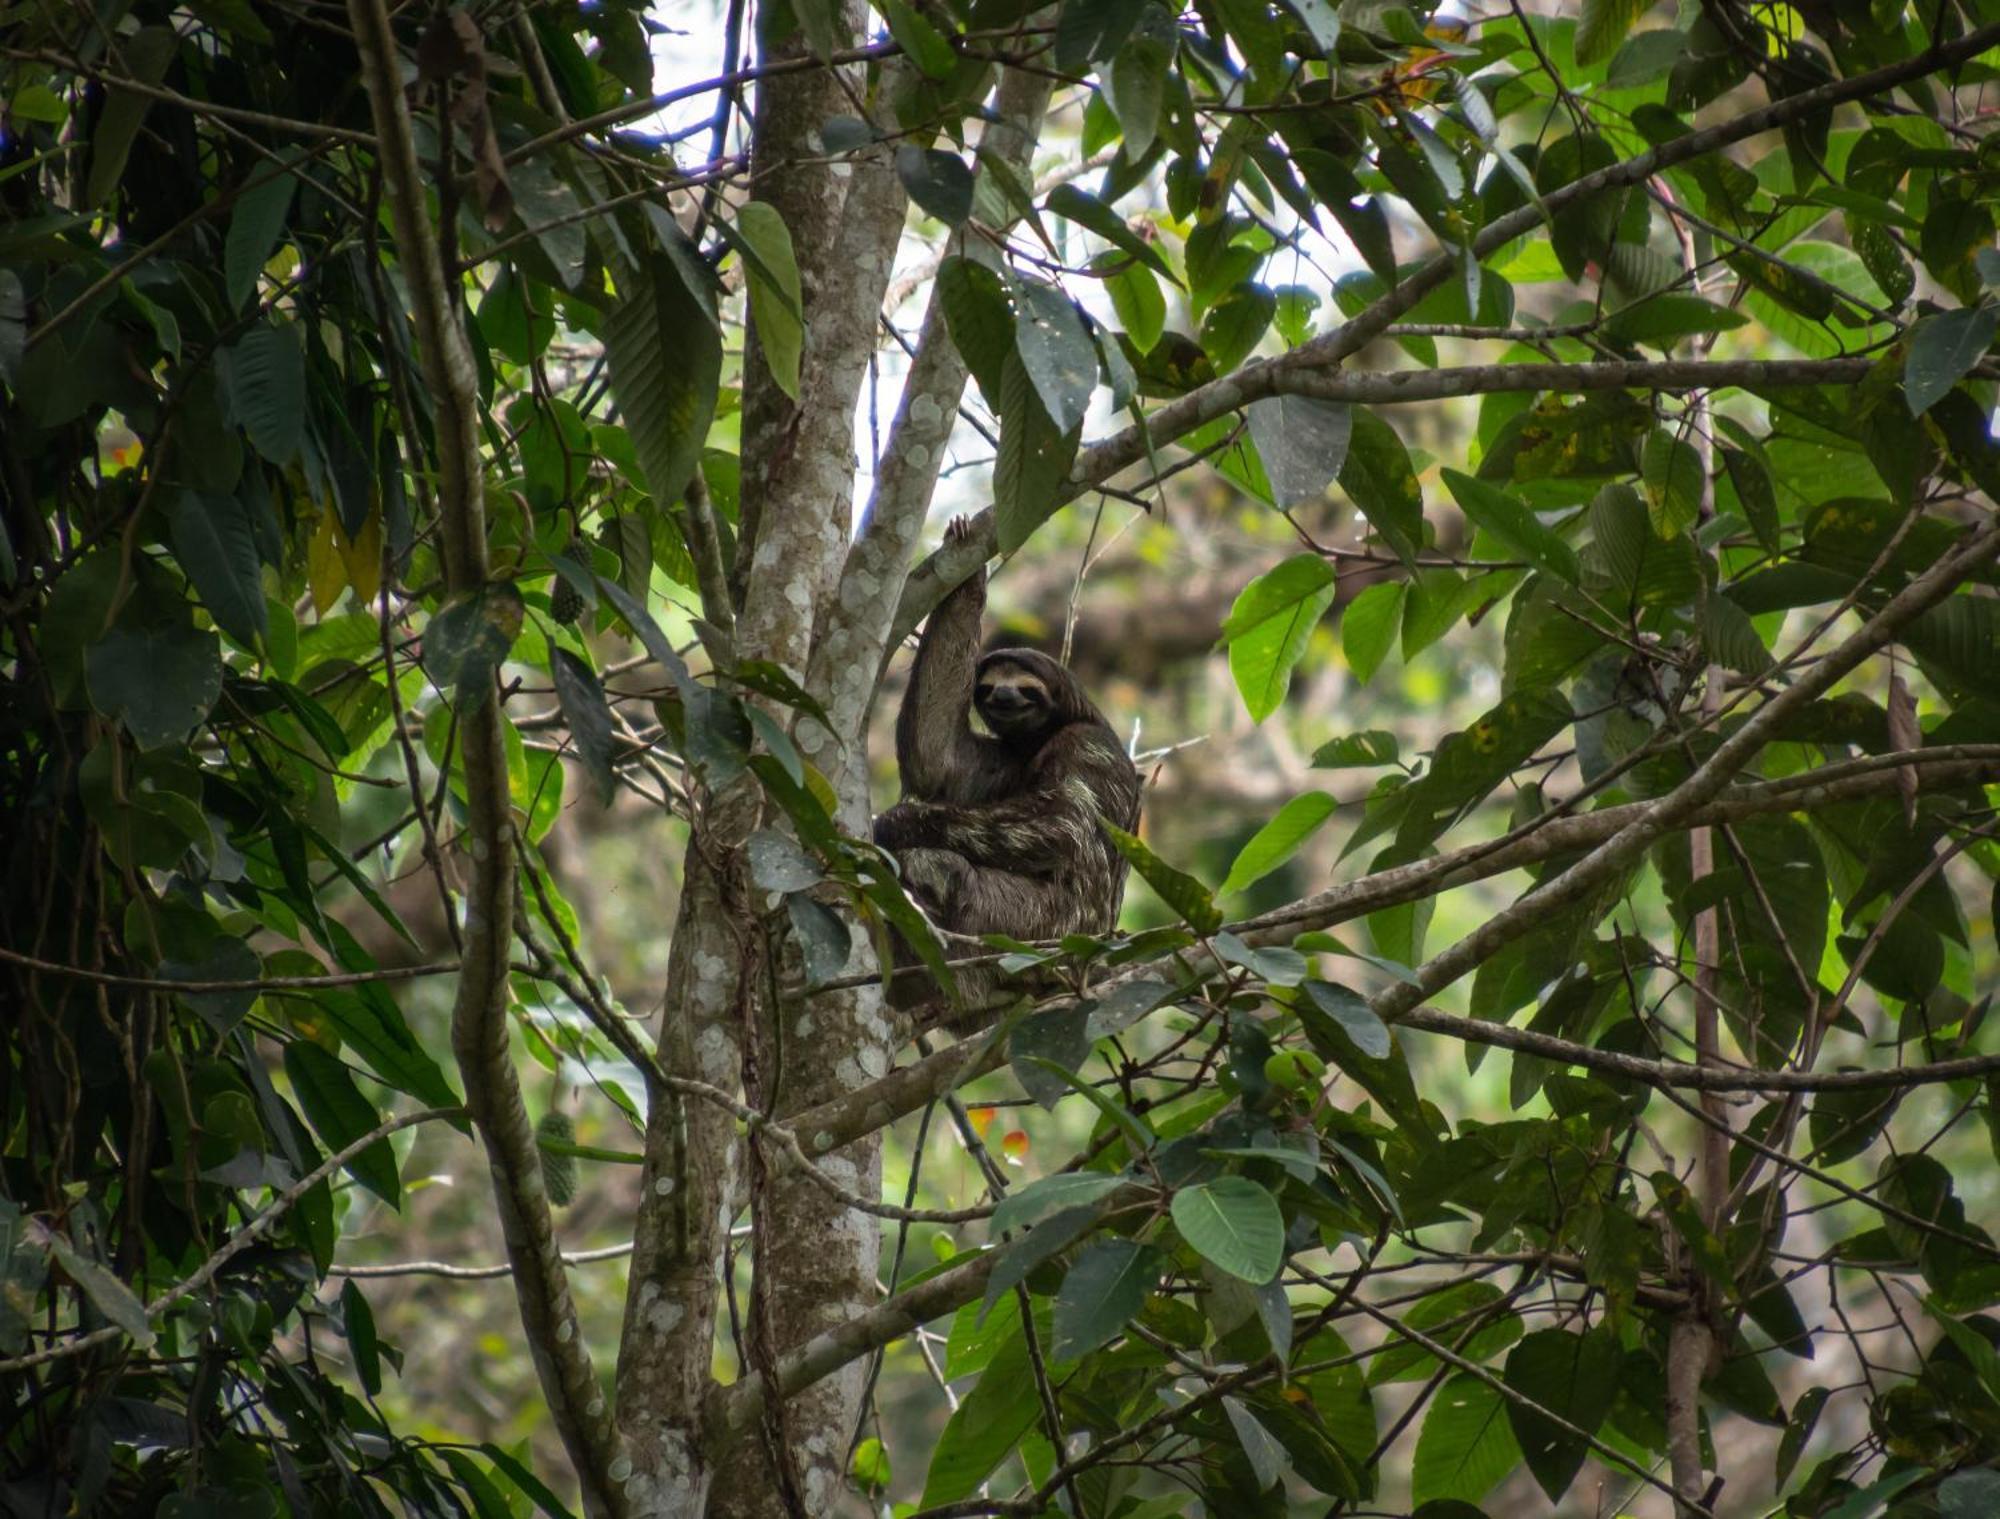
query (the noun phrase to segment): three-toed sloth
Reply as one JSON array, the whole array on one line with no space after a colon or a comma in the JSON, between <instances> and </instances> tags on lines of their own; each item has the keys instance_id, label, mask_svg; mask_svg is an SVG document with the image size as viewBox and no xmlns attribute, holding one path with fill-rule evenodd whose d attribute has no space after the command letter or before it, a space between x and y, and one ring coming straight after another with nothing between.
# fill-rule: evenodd
<instances>
[{"instance_id":1,"label":"three-toed sloth","mask_svg":"<svg viewBox=\"0 0 2000 1519\"><path fill-rule=\"evenodd\" d=\"M1072 932L1103 933L1115 927L1128 865L1100 824L1136 828L1142 791L1137 771L1107 721L1062 664L1033 649L1004 649L978 655L987 582L983 566L948 595L926 622L897 724L897 754L904 799L874 820L874 841L897 856L906 890L939 927L964 936L997 933L1023 940L1053 939ZM890 999L904 1008L942 1000L931 977L899 956ZM959 974L966 1012L945 1021L961 1032L991 1019L981 1008L994 977ZM991 736L973 732L967 719L975 705ZM954 521L949 536L961 539L967 527Z\"/></svg>"}]
</instances>

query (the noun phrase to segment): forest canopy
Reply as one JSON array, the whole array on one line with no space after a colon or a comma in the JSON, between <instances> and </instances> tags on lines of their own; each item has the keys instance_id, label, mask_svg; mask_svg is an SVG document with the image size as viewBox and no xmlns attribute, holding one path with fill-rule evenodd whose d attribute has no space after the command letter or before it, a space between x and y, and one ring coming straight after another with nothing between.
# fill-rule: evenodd
<instances>
[{"instance_id":1,"label":"forest canopy","mask_svg":"<svg viewBox=\"0 0 2000 1519\"><path fill-rule=\"evenodd\" d=\"M2000 1510L2000 1041L1992 1020L2000 768L2000 366L2000 9L1983 0L1819 4L1360 0L498 0L394 7L384 0L21 1L0 17L0 1513L677 1516L1591 1515L1963 1519ZM889 736L913 634L954 587L991 565L995 634L1064 658L1106 709L1148 785L1140 828L1106 830L1134 878L1118 929L1046 941L940 933L870 830L897 790ZM899 941L968 1036L921 1030L881 995ZM960 982L1004 992L970 1017Z\"/></svg>"}]
</instances>

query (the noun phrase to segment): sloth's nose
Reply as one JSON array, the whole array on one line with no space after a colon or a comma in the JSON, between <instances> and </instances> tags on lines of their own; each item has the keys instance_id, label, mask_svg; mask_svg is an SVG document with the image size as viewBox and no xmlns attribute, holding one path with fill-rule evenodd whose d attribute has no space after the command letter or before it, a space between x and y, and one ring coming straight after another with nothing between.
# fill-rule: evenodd
<instances>
[{"instance_id":1,"label":"sloth's nose","mask_svg":"<svg viewBox=\"0 0 2000 1519\"><path fill-rule=\"evenodd\" d=\"M997 710L1019 710L1029 705L1029 701L1025 694L1013 687L998 687L990 694L989 704Z\"/></svg>"}]
</instances>

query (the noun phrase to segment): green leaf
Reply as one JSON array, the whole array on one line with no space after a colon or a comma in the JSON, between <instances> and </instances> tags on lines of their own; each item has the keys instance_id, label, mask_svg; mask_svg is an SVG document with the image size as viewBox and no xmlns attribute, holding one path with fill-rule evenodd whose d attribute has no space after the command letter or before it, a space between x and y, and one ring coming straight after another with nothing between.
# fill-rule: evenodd
<instances>
[{"instance_id":1,"label":"green leaf","mask_svg":"<svg viewBox=\"0 0 2000 1519\"><path fill-rule=\"evenodd\" d=\"M648 491L663 510L677 502L700 461L717 398L723 355L712 290L689 283L698 276L685 267L695 259L676 259L663 252L651 252L621 285L623 297L606 315L602 330L611 388L634 448Z\"/></svg>"},{"instance_id":2,"label":"green leaf","mask_svg":"<svg viewBox=\"0 0 2000 1519\"><path fill-rule=\"evenodd\" d=\"M1050 191L1043 205L1048 212L1084 227L1165 278L1178 283L1170 266L1154 244L1132 230L1123 217L1097 197L1071 184L1063 184Z\"/></svg>"},{"instance_id":3,"label":"green leaf","mask_svg":"<svg viewBox=\"0 0 2000 1519\"><path fill-rule=\"evenodd\" d=\"M491 349L516 365L525 366L544 354L556 333L553 292L538 283L533 285L511 264L504 264L484 294L477 312L479 331Z\"/></svg>"},{"instance_id":4,"label":"green leaf","mask_svg":"<svg viewBox=\"0 0 2000 1519\"><path fill-rule=\"evenodd\" d=\"M1643 345L1667 351L1687 337L1728 331L1744 325L1749 319L1741 312L1696 296L1663 292L1621 310L1604 322L1603 335L1620 344Z\"/></svg>"},{"instance_id":5,"label":"green leaf","mask_svg":"<svg viewBox=\"0 0 2000 1519\"><path fill-rule=\"evenodd\" d=\"M996 272L965 257L947 258L938 270L936 288L953 342L991 407L1003 411L1003 372L1008 360L1015 355L1014 320L1005 286Z\"/></svg>"},{"instance_id":6,"label":"green leaf","mask_svg":"<svg viewBox=\"0 0 2000 1519\"><path fill-rule=\"evenodd\" d=\"M1088 1009L1076 1002L1028 1014L1014 1025L1008 1036L1008 1058L1024 1091L1044 1108L1052 1109L1072 1083L1053 1079L1044 1068L1050 1064L1075 1074L1088 1060L1092 1044L1087 1032Z\"/></svg>"},{"instance_id":7,"label":"green leaf","mask_svg":"<svg viewBox=\"0 0 2000 1519\"><path fill-rule=\"evenodd\" d=\"M141 126L154 103L154 96L115 86L106 87L94 130L89 135L88 175L83 188L84 207L103 207L119 184ZM118 73L146 85L158 85L177 53L179 40L172 28L161 25L148 25L118 40Z\"/></svg>"},{"instance_id":8,"label":"green leaf","mask_svg":"<svg viewBox=\"0 0 2000 1519\"><path fill-rule=\"evenodd\" d=\"M1392 1043L1388 1029L1364 997L1341 985L1312 979L1304 984L1312 1009L1332 1020L1361 1054L1373 1060L1385 1060L1391 1055ZM1311 1037L1311 1021L1302 1009L1302 1018Z\"/></svg>"},{"instance_id":9,"label":"green leaf","mask_svg":"<svg viewBox=\"0 0 2000 1519\"><path fill-rule=\"evenodd\" d=\"M107 1268L83 1256L62 1235L51 1232L46 1235L47 1247L65 1272L107 1320L127 1334L139 1348L149 1348L155 1343L156 1337L144 1307L127 1284Z\"/></svg>"},{"instance_id":10,"label":"green leaf","mask_svg":"<svg viewBox=\"0 0 2000 1519\"><path fill-rule=\"evenodd\" d=\"M1739 506L1761 544L1773 554L1779 549L1779 524L1774 485L1768 467L1751 452L1724 446L1721 455L1727 477L1735 490Z\"/></svg>"},{"instance_id":11,"label":"green leaf","mask_svg":"<svg viewBox=\"0 0 2000 1519\"><path fill-rule=\"evenodd\" d=\"M882 12L892 36L907 56L925 76L935 80L949 79L957 67L957 55L946 37L904 0L883 0Z\"/></svg>"},{"instance_id":12,"label":"green leaf","mask_svg":"<svg viewBox=\"0 0 2000 1519\"><path fill-rule=\"evenodd\" d=\"M1402 619L1405 588L1401 581L1384 581L1365 588L1342 611L1339 627L1344 655L1357 682L1366 685L1394 645Z\"/></svg>"},{"instance_id":13,"label":"green leaf","mask_svg":"<svg viewBox=\"0 0 2000 1519\"><path fill-rule=\"evenodd\" d=\"M1239 891L1280 867L1327 821L1338 805L1334 797L1315 789L1292 799L1241 848L1217 894L1223 896Z\"/></svg>"},{"instance_id":14,"label":"green leaf","mask_svg":"<svg viewBox=\"0 0 2000 1519\"><path fill-rule=\"evenodd\" d=\"M1976 1468L1957 1472L1946 1478L1938 1490L1940 1519L1989 1519L1994 1513L2000 1513L2000 1473L1990 1468ZM1923 1472L1913 1474L1922 1477Z\"/></svg>"},{"instance_id":15,"label":"green leaf","mask_svg":"<svg viewBox=\"0 0 2000 1519\"><path fill-rule=\"evenodd\" d=\"M1664 428L1658 428L1648 435L1642 453L1642 473L1650 518L1656 533L1662 540L1677 537L1698 519L1702 500L1704 479L1700 455L1691 442Z\"/></svg>"},{"instance_id":16,"label":"green leaf","mask_svg":"<svg viewBox=\"0 0 2000 1519\"><path fill-rule=\"evenodd\" d=\"M1423 498L1407 449L1393 426L1372 411L1358 410L1353 415L1347 456L1338 475L1342 488L1383 539L1405 564L1412 564L1424 538Z\"/></svg>"},{"instance_id":17,"label":"green leaf","mask_svg":"<svg viewBox=\"0 0 2000 1519\"><path fill-rule=\"evenodd\" d=\"M1522 1458L1508 1419L1506 1399L1497 1389L1470 1373L1459 1372L1448 1379L1433 1398L1417 1441L1412 1468L1411 1497L1421 1512L1425 1504L1447 1500L1474 1504L1518 1466Z\"/></svg>"},{"instance_id":18,"label":"green leaf","mask_svg":"<svg viewBox=\"0 0 2000 1519\"><path fill-rule=\"evenodd\" d=\"M1760 675L1770 666L1771 656L1749 615L1728 598L1711 594L1703 600L1699 617L1702 642L1710 657L1727 668L1746 675Z\"/></svg>"},{"instance_id":19,"label":"green leaf","mask_svg":"<svg viewBox=\"0 0 2000 1519\"><path fill-rule=\"evenodd\" d=\"M1142 1118L1121 1106L1093 1083L1086 1080L1072 1070L1040 1056L1029 1056L1028 1060L1054 1074L1095 1106L1103 1117L1122 1133L1135 1155L1145 1154L1157 1145L1158 1137Z\"/></svg>"},{"instance_id":20,"label":"green leaf","mask_svg":"<svg viewBox=\"0 0 2000 1519\"><path fill-rule=\"evenodd\" d=\"M925 212L952 228L962 225L971 213L974 191L974 174L961 157L949 152L905 144L897 148L894 161L897 172L911 200Z\"/></svg>"},{"instance_id":21,"label":"green leaf","mask_svg":"<svg viewBox=\"0 0 2000 1519\"><path fill-rule=\"evenodd\" d=\"M524 621L525 607L518 590L510 581L497 581L447 605L432 618L423 633L422 665L433 682L465 712L476 711L491 694L495 675L511 649Z\"/></svg>"},{"instance_id":22,"label":"green leaf","mask_svg":"<svg viewBox=\"0 0 2000 1519\"><path fill-rule=\"evenodd\" d=\"M1525 689L1511 693L1461 732L1449 734L1439 742L1429 770L1405 790L1406 802L1399 819L1370 820L1349 843L1350 850L1381 832L1389 822L1396 821L1398 844L1412 850L1429 844L1575 720L1563 696L1548 689Z\"/></svg>"},{"instance_id":23,"label":"green leaf","mask_svg":"<svg viewBox=\"0 0 2000 1519\"><path fill-rule=\"evenodd\" d=\"M1195 878L1176 869L1157 856L1141 839L1105 822L1104 828L1120 852L1149 886L1200 935L1211 935L1220 930L1223 920L1207 888Z\"/></svg>"},{"instance_id":24,"label":"green leaf","mask_svg":"<svg viewBox=\"0 0 2000 1519\"><path fill-rule=\"evenodd\" d=\"M1579 583L1581 571L1574 551L1567 542L1541 523L1532 511L1506 492L1472 476L1447 468L1441 474L1465 515L1479 527L1502 541L1511 552L1545 573L1572 585Z\"/></svg>"},{"instance_id":25,"label":"green leaf","mask_svg":"<svg viewBox=\"0 0 2000 1519\"><path fill-rule=\"evenodd\" d=\"M1309 763L1315 768L1367 768L1400 763L1400 746L1395 734L1382 730L1367 730L1327 742L1315 751Z\"/></svg>"},{"instance_id":26,"label":"green leaf","mask_svg":"<svg viewBox=\"0 0 2000 1519\"><path fill-rule=\"evenodd\" d=\"M1579 67L1588 69L1611 58L1636 20L1652 5L1653 0L1583 0L1580 17L1573 39L1574 58Z\"/></svg>"},{"instance_id":27,"label":"green leaf","mask_svg":"<svg viewBox=\"0 0 2000 1519\"><path fill-rule=\"evenodd\" d=\"M1170 1208L1174 1224L1187 1244L1220 1270L1259 1286L1275 1277L1284 1259L1285 1225L1278 1203L1265 1188L1243 1176L1223 1176L1214 1181L1176 1191Z\"/></svg>"},{"instance_id":28,"label":"green leaf","mask_svg":"<svg viewBox=\"0 0 2000 1519\"><path fill-rule=\"evenodd\" d=\"M1158 1281L1165 1261L1156 1248L1129 1239L1100 1239L1085 1249L1070 1267L1055 1301L1053 1355L1057 1360L1075 1361L1110 1341L1126 1327Z\"/></svg>"},{"instance_id":29,"label":"green leaf","mask_svg":"<svg viewBox=\"0 0 2000 1519\"><path fill-rule=\"evenodd\" d=\"M1784 1489L1815 1428L1831 1390L1823 1384L1806 1389L1795 1402L1775 1457L1775 1485L1780 1491Z\"/></svg>"},{"instance_id":30,"label":"green leaf","mask_svg":"<svg viewBox=\"0 0 2000 1519\"><path fill-rule=\"evenodd\" d=\"M1111 56L1109 70L1102 73L1106 99L1123 133L1123 160L1134 164L1148 152L1156 136L1165 99L1167 73L1174 59L1176 32L1172 18L1161 6L1146 5L1124 46Z\"/></svg>"},{"instance_id":31,"label":"green leaf","mask_svg":"<svg viewBox=\"0 0 2000 1519\"><path fill-rule=\"evenodd\" d=\"M1276 298L1266 286L1253 282L1244 282L1236 286L1209 308L1203 318L1198 336L1201 347L1209 356L1218 375L1233 370L1254 350L1270 326L1276 307Z\"/></svg>"},{"instance_id":32,"label":"green leaf","mask_svg":"<svg viewBox=\"0 0 2000 1519\"><path fill-rule=\"evenodd\" d=\"M513 1485L531 1500L550 1519L576 1519L570 1510L525 1466L514 1456L495 1444L488 1442L478 1448Z\"/></svg>"},{"instance_id":33,"label":"green leaf","mask_svg":"<svg viewBox=\"0 0 2000 1519\"><path fill-rule=\"evenodd\" d=\"M870 1491L879 1491L887 1488L892 1480L892 1466L886 1448L880 1438L870 1437L857 1444L849 1464L849 1477L859 1486Z\"/></svg>"},{"instance_id":34,"label":"green leaf","mask_svg":"<svg viewBox=\"0 0 2000 1519\"><path fill-rule=\"evenodd\" d=\"M200 493L184 488L169 493L165 510L175 557L187 574L215 623L245 648L260 650L269 625L253 525L244 502L235 495Z\"/></svg>"},{"instance_id":35,"label":"green leaf","mask_svg":"<svg viewBox=\"0 0 2000 1519\"><path fill-rule=\"evenodd\" d=\"M1070 433L1081 427L1099 375L1096 349L1077 306L1059 288L1036 279L1016 278L1010 281L1015 310L1015 348L1048 418L1059 433Z\"/></svg>"},{"instance_id":36,"label":"green leaf","mask_svg":"<svg viewBox=\"0 0 2000 1519\"><path fill-rule=\"evenodd\" d=\"M1345 464L1353 422L1353 410L1348 404L1295 395L1282 395L1253 402L1246 410L1247 425L1272 488L1274 503L1281 507L1322 498Z\"/></svg>"},{"instance_id":37,"label":"green leaf","mask_svg":"<svg viewBox=\"0 0 2000 1519\"><path fill-rule=\"evenodd\" d=\"M1616 1397L1624 1355L1614 1332L1601 1326L1583 1334L1551 1329L1527 1335L1509 1354L1503 1371L1506 1384L1536 1406L1509 1400L1506 1408L1517 1441L1529 1468L1552 1503L1560 1500L1581 1468L1590 1447L1584 1437L1562 1427L1549 1414L1593 1434Z\"/></svg>"},{"instance_id":38,"label":"green leaf","mask_svg":"<svg viewBox=\"0 0 2000 1519\"><path fill-rule=\"evenodd\" d=\"M282 467L291 465L298 455L305 411L305 365L297 324L289 321L259 321L223 353L223 364L231 410L254 446L265 459Z\"/></svg>"},{"instance_id":39,"label":"green leaf","mask_svg":"<svg viewBox=\"0 0 2000 1519\"><path fill-rule=\"evenodd\" d=\"M616 780L611 761L615 730L607 699L597 676L584 660L561 646L551 649L551 675L563 715L577 750L596 787L601 805L609 806L615 794Z\"/></svg>"},{"instance_id":40,"label":"green leaf","mask_svg":"<svg viewBox=\"0 0 2000 1519\"><path fill-rule=\"evenodd\" d=\"M239 312L256 289L258 277L275 250L284 229L297 182L290 170L263 164L255 171L264 181L241 193L232 214L224 246L224 287L229 309Z\"/></svg>"},{"instance_id":41,"label":"green leaf","mask_svg":"<svg viewBox=\"0 0 2000 1519\"><path fill-rule=\"evenodd\" d=\"M355 1085L342 1061L307 1039L297 1038L285 1046L284 1068L309 1122L330 1151L339 1151L380 1125L382 1115ZM345 1168L354 1179L394 1208L400 1209L402 1199L399 1169L387 1137L377 1140L347 1162Z\"/></svg>"},{"instance_id":42,"label":"green leaf","mask_svg":"<svg viewBox=\"0 0 2000 1519\"><path fill-rule=\"evenodd\" d=\"M949 1418L933 1450L921 1499L924 1508L953 1503L971 1495L1031 1428L1040 1412L1036 1381L1024 1337L1018 1328L1002 1343L978 1381Z\"/></svg>"},{"instance_id":43,"label":"green leaf","mask_svg":"<svg viewBox=\"0 0 2000 1519\"><path fill-rule=\"evenodd\" d=\"M1222 1401L1226 1415L1251 1466L1253 1477L1260 1492L1267 1491L1280 1481L1286 1466L1284 1449L1240 1400L1233 1397L1225 1397Z\"/></svg>"},{"instance_id":44,"label":"green leaf","mask_svg":"<svg viewBox=\"0 0 2000 1519\"><path fill-rule=\"evenodd\" d=\"M751 313L761 355L783 394L797 400L803 336L801 285L790 232L778 210L765 201L750 200L738 208L735 231L753 256L746 257Z\"/></svg>"},{"instance_id":45,"label":"green leaf","mask_svg":"<svg viewBox=\"0 0 2000 1519\"><path fill-rule=\"evenodd\" d=\"M1157 279L1150 270L1109 253L1093 259L1091 269L1101 276L1115 313L1135 351L1142 356L1149 353L1159 341L1164 331L1166 307Z\"/></svg>"},{"instance_id":46,"label":"green leaf","mask_svg":"<svg viewBox=\"0 0 2000 1519\"><path fill-rule=\"evenodd\" d=\"M1984 305L1954 310L1927 317L1917 325L1911 337L1904 369L1904 392L1912 416L1922 416L1986 355L2000 321L2000 309Z\"/></svg>"},{"instance_id":47,"label":"green leaf","mask_svg":"<svg viewBox=\"0 0 2000 1519\"><path fill-rule=\"evenodd\" d=\"M1061 432L1051 420L1036 393L1022 358L1011 351L1004 361L1001 380L1001 438L993 479L996 538L1003 555L1020 547L1058 507L1080 434Z\"/></svg>"},{"instance_id":48,"label":"green leaf","mask_svg":"<svg viewBox=\"0 0 2000 1519\"><path fill-rule=\"evenodd\" d=\"M1466 1280L1427 1295L1404 1313L1401 1322L1469 1360L1484 1365L1521 1337L1522 1321L1518 1313L1505 1309L1496 1316L1485 1313L1504 1296L1500 1288L1488 1281ZM1365 1379L1370 1386L1430 1378L1441 1364L1433 1353L1412 1340L1393 1338L1370 1364Z\"/></svg>"},{"instance_id":49,"label":"green leaf","mask_svg":"<svg viewBox=\"0 0 2000 1519\"><path fill-rule=\"evenodd\" d=\"M1128 1183L1125 1177L1095 1172L1059 1172L1010 1192L997 1205L988 1225L990 1236L996 1239L1010 1231L1027 1227L1067 1209L1089 1205Z\"/></svg>"},{"instance_id":50,"label":"green leaf","mask_svg":"<svg viewBox=\"0 0 2000 1519\"><path fill-rule=\"evenodd\" d=\"M141 749L149 750L182 741L205 718L222 690L222 664L215 634L185 624L156 627L133 627L120 624L88 648L85 661L91 704L103 715L120 719Z\"/></svg>"},{"instance_id":51,"label":"green leaf","mask_svg":"<svg viewBox=\"0 0 2000 1519\"><path fill-rule=\"evenodd\" d=\"M1333 569L1321 556L1309 552L1296 555L1250 582L1237 597L1222 631L1229 645L1230 669L1253 721L1261 723L1282 705L1293 671L1304 654L1312 631L1334 599L1336 587Z\"/></svg>"}]
</instances>

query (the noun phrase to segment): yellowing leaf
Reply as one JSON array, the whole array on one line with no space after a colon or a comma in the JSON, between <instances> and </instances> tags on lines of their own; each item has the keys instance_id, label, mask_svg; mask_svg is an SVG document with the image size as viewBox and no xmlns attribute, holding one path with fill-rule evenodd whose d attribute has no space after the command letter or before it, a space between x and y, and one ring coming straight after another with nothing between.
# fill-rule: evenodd
<instances>
[{"instance_id":1,"label":"yellowing leaf","mask_svg":"<svg viewBox=\"0 0 2000 1519\"><path fill-rule=\"evenodd\" d=\"M308 586L315 611L323 616L332 609L349 583L347 567L335 536L338 532L337 514L329 510L322 513L308 548Z\"/></svg>"}]
</instances>

